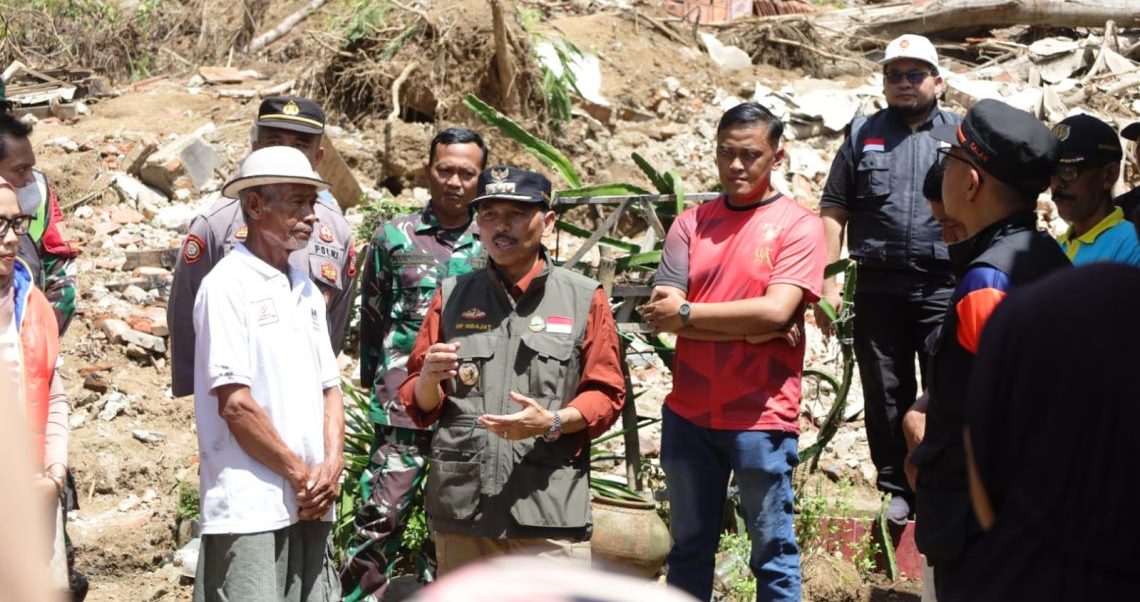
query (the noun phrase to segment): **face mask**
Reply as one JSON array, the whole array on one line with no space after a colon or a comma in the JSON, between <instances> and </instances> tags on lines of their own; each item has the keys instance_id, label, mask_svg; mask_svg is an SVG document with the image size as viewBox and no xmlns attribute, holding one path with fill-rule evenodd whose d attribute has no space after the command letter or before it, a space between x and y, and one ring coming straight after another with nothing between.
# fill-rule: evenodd
<instances>
[{"instance_id":1,"label":"face mask","mask_svg":"<svg viewBox=\"0 0 1140 602\"><path fill-rule=\"evenodd\" d=\"M41 201L39 190L35 182L15 190L20 210L24 214L35 215L39 208Z\"/></svg>"}]
</instances>

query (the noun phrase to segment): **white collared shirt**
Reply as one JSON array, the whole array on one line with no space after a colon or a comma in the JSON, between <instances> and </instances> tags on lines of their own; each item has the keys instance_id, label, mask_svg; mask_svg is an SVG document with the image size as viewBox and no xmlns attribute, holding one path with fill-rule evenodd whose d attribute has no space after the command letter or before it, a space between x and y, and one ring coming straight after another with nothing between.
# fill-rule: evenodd
<instances>
[{"instance_id":1,"label":"white collared shirt","mask_svg":"<svg viewBox=\"0 0 1140 602\"><path fill-rule=\"evenodd\" d=\"M299 520L294 490L286 478L246 454L219 415L216 387L229 384L247 385L285 444L309 466L324 460L324 389L339 387L339 370L328 338L324 298L307 275L290 266L289 276L261 260L239 243L203 280L195 300L193 318L196 334L194 380L195 411L200 459L202 533L206 534L263 532L286 527ZM332 509L322 520L333 520Z\"/></svg>"}]
</instances>

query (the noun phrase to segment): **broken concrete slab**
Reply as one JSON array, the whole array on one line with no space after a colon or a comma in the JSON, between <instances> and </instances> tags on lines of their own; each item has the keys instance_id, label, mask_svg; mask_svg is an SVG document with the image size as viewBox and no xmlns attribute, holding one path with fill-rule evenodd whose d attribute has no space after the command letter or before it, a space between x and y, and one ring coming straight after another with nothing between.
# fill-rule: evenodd
<instances>
[{"instance_id":1,"label":"broken concrete slab","mask_svg":"<svg viewBox=\"0 0 1140 602\"><path fill-rule=\"evenodd\" d=\"M748 53L738 47L725 44L713 35L701 31L700 38L713 62L725 70L737 70L749 68L752 63L751 58Z\"/></svg>"},{"instance_id":2,"label":"broken concrete slab","mask_svg":"<svg viewBox=\"0 0 1140 602\"><path fill-rule=\"evenodd\" d=\"M214 171L222 162L220 155L203 139L194 135L187 135L180 138L157 151L146 160L140 172L140 176L144 182L162 191L171 197L178 188L192 188L200 190L211 178Z\"/></svg>"},{"instance_id":3,"label":"broken concrete slab","mask_svg":"<svg viewBox=\"0 0 1140 602\"><path fill-rule=\"evenodd\" d=\"M176 204L170 206L161 208L155 216L153 222L156 226L184 234L188 232L189 225L197 214L193 207L185 204Z\"/></svg>"},{"instance_id":4,"label":"broken concrete slab","mask_svg":"<svg viewBox=\"0 0 1140 602\"><path fill-rule=\"evenodd\" d=\"M121 342L125 333L131 330L129 326L125 321L114 318L104 318L96 323L98 328L104 333L108 341L115 343Z\"/></svg>"},{"instance_id":5,"label":"broken concrete slab","mask_svg":"<svg viewBox=\"0 0 1140 602\"><path fill-rule=\"evenodd\" d=\"M132 437L137 440L144 443L162 443L166 438L164 434L138 429L132 431Z\"/></svg>"},{"instance_id":6,"label":"broken concrete slab","mask_svg":"<svg viewBox=\"0 0 1140 602\"><path fill-rule=\"evenodd\" d=\"M118 173L114 179L114 185L125 201L130 201L137 205L154 206L161 206L168 203L168 197L161 192L147 185L127 173ZM130 222L124 222L111 218L120 223L136 223L142 219Z\"/></svg>"},{"instance_id":7,"label":"broken concrete slab","mask_svg":"<svg viewBox=\"0 0 1140 602\"><path fill-rule=\"evenodd\" d=\"M165 340L161 337L140 332L129 329L122 335L122 341L135 345L150 352L161 354L165 354L166 350L166 345Z\"/></svg>"},{"instance_id":8,"label":"broken concrete slab","mask_svg":"<svg viewBox=\"0 0 1140 602\"><path fill-rule=\"evenodd\" d=\"M260 77L259 73L254 70L240 70L234 67L220 66L200 66L197 73L201 76L205 83L212 84L221 84L240 83L248 79L256 79Z\"/></svg>"},{"instance_id":9,"label":"broken concrete slab","mask_svg":"<svg viewBox=\"0 0 1140 602\"><path fill-rule=\"evenodd\" d=\"M141 171L143 166L148 158L156 152L158 148L157 143L141 141L134 144L129 151L126 156L123 164L128 174L137 176Z\"/></svg>"},{"instance_id":10,"label":"broken concrete slab","mask_svg":"<svg viewBox=\"0 0 1140 602\"><path fill-rule=\"evenodd\" d=\"M100 420L106 421L110 421L125 411L130 405L130 400L125 394L115 391L105 395L102 404L102 408L99 412L98 416Z\"/></svg>"}]
</instances>

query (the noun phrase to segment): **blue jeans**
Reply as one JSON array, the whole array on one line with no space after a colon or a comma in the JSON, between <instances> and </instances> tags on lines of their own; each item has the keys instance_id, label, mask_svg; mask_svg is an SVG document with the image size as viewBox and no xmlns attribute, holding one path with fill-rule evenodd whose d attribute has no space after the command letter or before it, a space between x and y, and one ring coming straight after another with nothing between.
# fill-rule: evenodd
<instances>
[{"instance_id":1,"label":"blue jeans","mask_svg":"<svg viewBox=\"0 0 1140 602\"><path fill-rule=\"evenodd\" d=\"M735 473L752 547L749 565L757 580L757 601L799 601L801 597L800 558L793 527L792 469L798 462L797 437L785 432L717 430L697 426L664 407L661 458L671 509L670 529L673 545L668 557L667 582L706 602L711 598L716 555L721 531L730 472Z\"/></svg>"}]
</instances>

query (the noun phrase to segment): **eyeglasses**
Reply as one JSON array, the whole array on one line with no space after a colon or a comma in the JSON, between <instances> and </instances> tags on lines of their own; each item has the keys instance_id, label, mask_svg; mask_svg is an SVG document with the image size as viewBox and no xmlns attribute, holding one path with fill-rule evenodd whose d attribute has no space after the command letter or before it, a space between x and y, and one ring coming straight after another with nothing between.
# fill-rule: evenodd
<instances>
[{"instance_id":1,"label":"eyeglasses","mask_svg":"<svg viewBox=\"0 0 1140 602\"><path fill-rule=\"evenodd\" d=\"M913 70L904 72L896 70L890 70L885 73L887 81L892 84L898 84L905 78L911 85L919 85L928 77L932 75L930 72L919 70Z\"/></svg>"},{"instance_id":2,"label":"eyeglasses","mask_svg":"<svg viewBox=\"0 0 1140 602\"><path fill-rule=\"evenodd\" d=\"M1053 176L1066 183L1074 181L1087 171L1102 167L1106 164L1100 163L1082 162L1073 163L1059 163L1053 175Z\"/></svg>"},{"instance_id":3,"label":"eyeglasses","mask_svg":"<svg viewBox=\"0 0 1140 602\"><path fill-rule=\"evenodd\" d=\"M945 158L952 158L961 161L967 164L972 168L980 172L981 168L974 162L964 157L956 155L951 153L951 147L942 147L936 150L941 155L943 156L943 163L945 167Z\"/></svg>"},{"instance_id":4,"label":"eyeglasses","mask_svg":"<svg viewBox=\"0 0 1140 602\"><path fill-rule=\"evenodd\" d=\"M0 239L6 236L11 228L18 235L27 234L34 216L28 215L18 215L10 218L0 217Z\"/></svg>"}]
</instances>

